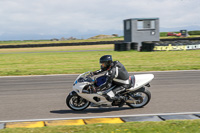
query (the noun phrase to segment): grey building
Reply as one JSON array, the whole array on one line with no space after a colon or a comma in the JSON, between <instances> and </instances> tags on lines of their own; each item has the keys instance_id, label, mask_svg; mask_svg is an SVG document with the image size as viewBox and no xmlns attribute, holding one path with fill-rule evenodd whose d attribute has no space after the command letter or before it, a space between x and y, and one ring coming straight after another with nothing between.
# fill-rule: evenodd
<instances>
[{"instance_id":1,"label":"grey building","mask_svg":"<svg viewBox=\"0 0 200 133\"><path fill-rule=\"evenodd\" d=\"M140 51L142 44L142 42L151 41L158 41L160 40L159 25L159 18L134 18L132 19L128 19L124 20L124 42L127 43L137 43L137 50Z\"/></svg>"}]
</instances>

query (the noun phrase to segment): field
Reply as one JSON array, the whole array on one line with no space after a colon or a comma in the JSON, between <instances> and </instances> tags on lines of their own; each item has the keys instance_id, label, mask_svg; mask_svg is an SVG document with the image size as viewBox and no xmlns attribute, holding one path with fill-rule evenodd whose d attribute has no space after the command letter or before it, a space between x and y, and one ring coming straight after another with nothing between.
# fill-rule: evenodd
<instances>
[{"instance_id":1,"label":"field","mask_svg":"<svg viewBox=\"0 0 200 133\"><path fill-rule=\"evenodd\" d=\"M95 124L80 126L57 126L38 128L24 128L4 129L0 130L0 133L48 133L199 133L200 131L200 120L192 120L182 121L170 120L172 121L152 122L131 122L119 124Z\"/></svg>"},{"instance_id":2,"label":"field","mask_svg":"<svg viewBox=\"0 0 200 133\"><path fill-rule=\"evenodd\" d=\"M55 47L37 48L31 48L9 49L0 49L0 76L23 75L36 75L59 74L63 74L82 73L86 71L93 71L99 69L99 58L103 55L110 54L113 56L113 60L118 60L125 65L126 69L130 72L141 71L155 71L178 70L200 70L200 50L185 51L151 52L145 52L129 51L119 52L113 51L115 45L109 44L111 45L104 45L82 46ZM102 51L84 51L80 52L80 50L104 50ZM63 52L67 50L69 52Z\"/></svg>"}]
</instances>

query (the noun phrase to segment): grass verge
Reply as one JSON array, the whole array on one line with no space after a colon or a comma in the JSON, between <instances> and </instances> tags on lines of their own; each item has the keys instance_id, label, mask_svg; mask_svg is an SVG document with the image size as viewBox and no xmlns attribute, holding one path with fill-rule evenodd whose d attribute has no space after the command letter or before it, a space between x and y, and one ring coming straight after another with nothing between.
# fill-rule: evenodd
<instances>
[{"instance_id":1,"label":"grass verge","mask_svg":"<svg viewBox=\"0 0 200 133\"><path fill-rule=\"evenodd\" d=\"M107 51L103 51L81 52L53 52L59 50L59 49L55 48L46 48L44 49L40 48L33 50L38 52L47 51L53 51L46 53L14 53L17 52L33 52L32 49L13 49L13 51L9 51L4 50L4 51L0 50L0 53L11 53L9 54L0 54L0 76L21 75L36 75L57 74L63 74L82 73L86 71L99 69L99 58L103 55L109 54L113 56L113 60L118 60L123 63L128 71L154 71L177 70L200 70L200 50L184 51L148 52L124 51L125 52ZM75 50L97 49L99 50L105 48L103 46L107 46L106 50L107 49L113 48L113 45L103 45L101 49L96 46L75 46L71 47L71 50ZM65 47L60 47L60 49L60 51L65 51L70 49Z\"/></svg>"},{"instance_id":2,"label":"grass verge","mask_svg":"<svg viewBox=\"0 0 200 133\"><path fill-rule=\"evenodd\" d=\"M110 50L108 49L113 50L114 48L114 44L104 44L100 45L94 45L72 46L66 46L50 47L43 47L27 48L12 48L4 49L0 49L0 54L5 53L10 53L10 54L22 52L40 52L53 51L51 52L58 51L73 51L88 50Z\"/></svg>"},{"instance_id":3,"label":"grass verge","mask_svg":"<svg viewBox=\"0 0 200 133\"><path fill-rule=\"evenodd\" d=\"M199 133L200 131L200 120L184 120L180 121L176 120L169 120L171 121L153 122L129 122L121 124L95 124L80 126L57 126L38 128L20 128L8 129L4 129L0 130L0 133L49 133L75 133L73 132L80 133L142 133L191 133Z\"/></svg>"}]
</instances>

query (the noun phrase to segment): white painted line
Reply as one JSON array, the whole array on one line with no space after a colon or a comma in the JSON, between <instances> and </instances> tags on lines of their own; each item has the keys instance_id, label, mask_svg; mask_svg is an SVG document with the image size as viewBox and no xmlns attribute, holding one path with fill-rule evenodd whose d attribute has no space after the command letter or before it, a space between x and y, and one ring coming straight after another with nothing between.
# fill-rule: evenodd
<instances>
[{"instance_id":1,"label":"white painted line","mask_svg":"<svg viewBox=\"0 0 200 133\"><path fill-rule=\"evenodd\" d=\"M125 117L133 117L148 116L153 116L168 115L187 115L196 114L200 114L200 112L180 112L178 113L166 113L150 114L144 114L128 115L123 115L107 116L99 116L83 117L79 117L63 118L55 118L39 119L35 119L19 120L14 120L0 121L0 123L16 122L26 122L30 121L28 122L33 121L44 121L59 120L70 120L81 119L85 119L100 118L110 118Z\"/></svg>"},{"instance_id":2,"label":"white painted line","mask_svg":"<svg viewBox=\"0 0 200 133\"><path fill-rule=\"evenodd\" d=\"M69 76L67 75L71 76L75 76L80 74L53 74L51 75L33 75L19 76L0 76L0 78L18 78L22 77L20 78L27 77L27 78L30 77L41 77L54 76Z\"/></svg>"},{"instance_id":3,"label":"white painted line","mask_svg":"<svg viewBox=\"0 0 200 133\"><path fill-rule=\"evenodd\" d=\"M75 76L80 74L51 74L49 75L32 75L18 76L0 76L0 78L11 78L26 77L38 77L53 76L69 76L67 75L71 76ZM176 72L199 72L200 70L174 70L170 71L148 71L134 72L128 72L131 73L152 73L150 72L155 73L161 73Z\"/></svg>"},{"instance_id":4,"label":"white painted line","mask_svg":"<svg viewBox=\"0 0 200 133\"><path fill-rule=\"evenodd\" d=\"M198 71L196 72L200 71L200 70L173 70L169 71L143 71L146 72L155 72L153 73L160 72L158 73L163 72L165 72L163 73L168 72L194 72ZM136 72L139 73L141 72ZM130 71L130 73L131 73L131 72Z\"/></svg>"}]
</instances>

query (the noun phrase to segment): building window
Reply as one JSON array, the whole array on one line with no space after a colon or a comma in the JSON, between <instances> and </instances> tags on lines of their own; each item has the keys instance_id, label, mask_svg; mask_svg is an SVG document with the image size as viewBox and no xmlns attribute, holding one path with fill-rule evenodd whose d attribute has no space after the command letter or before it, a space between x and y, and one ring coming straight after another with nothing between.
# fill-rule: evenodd
<instances>
[{"instance_id":1,"label":"building window","mask_svg":"<svg viewBox=\"0 0 200 133\"><path fill-rule=\"evenodd\" d=\"M130 30L131 26L131 25L130 21L126 21L126 30Z\"/></svg>"},{"instance_id":2,"label":"building window","mask_svg":"<svg viewBox=\"0 0 200 133\"><path fill-rule=\"evenodd\" d=\"M155 29L155 20L138 20L137 23L137 29L140 30L153 29Z\"/></svg>"}]
</instances>

